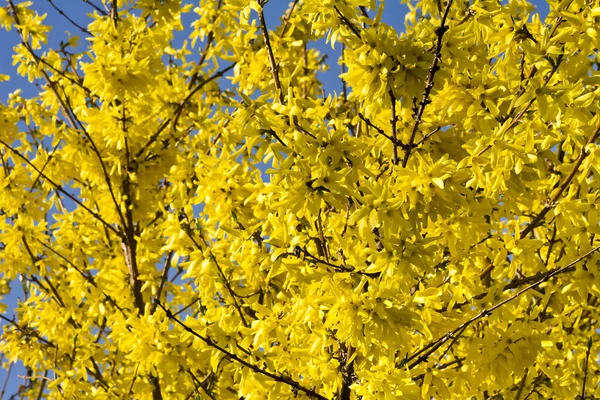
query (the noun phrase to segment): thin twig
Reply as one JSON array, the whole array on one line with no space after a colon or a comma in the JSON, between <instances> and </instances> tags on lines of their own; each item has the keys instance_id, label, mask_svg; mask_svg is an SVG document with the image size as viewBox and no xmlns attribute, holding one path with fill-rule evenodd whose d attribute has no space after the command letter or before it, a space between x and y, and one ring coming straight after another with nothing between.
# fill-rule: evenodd
<instances>
[{"instance_id":1,"label":"thin twig","mask_svg":"<svg viewBox=\"0 0 600 400\"><path fill-rule=\"evenodd\" d=\"M198 63L196 69L200 68L204 63L208 55L208 52L215 38L213 29L208 34L206 43ZM193 87L199 75L197 70L192 76L188 85L188 90ZM218 16L218 12L217 11L211 19L211 24L214 24ZM222 0L217 3L216 10L219 11L222 5Z\"/></svg>"},{"instance_id":2,"label":"thin twig","mask_svg":"<svg viewBox=\"0 0 600 400\"><path fill-rule=\"evenodd\" d=\"M262 32L263 32L263 37L265 44L270 65L271 72L278 95L280 103L284 105L284 96L279 76L279 67L276 62L271 44L264 14L263 7L264 2L260 2L260 10L258 14Z\"/></svg>"},{"instance_id":3,"label":"thin twig","mask_svg":"<svg viewBox=\"0 0 600 400\"><path fill-rule=\"evenodd\" d=\"M426 105L431 102L430 95L434 85L434 79L436 72L440 69L439 64L442 60L442 56L441 52L443 43L443 35L448 29L446 22L453 0L448 0L444 13L440 22L440 26L436 29L437 43L434 57L429 72L426 85L423 94L422 99L419 104L419 108L414 116L414 123L409 140L406 146L402 163L403 168L407 165L411 152L415 146L415 138L421 122Z\"/></svg>"},{"instance_id":4,"label":"thin twig","mask_svg":"<svg viewBox=\"0 0 600 400\"><path fill-rule=\"evenodd\" d=\"M362 41L362 36L358 28L355 27L353 23L344 16L337 7L338 6L334 6L334 8L340 18L345 25Z\"/></svg>"},{"instance_id":5,"label":"thin twig","mask_svg":"<svg viewBox=\"0 0 600 400\"><path fill-rule=\"evenodd\" d=\"M160 299L165 285L168 278L168 274L170 267L171 262L174 252L170 251L167 255L164 265L159 285L157 292L155 297ZM157 305L154 302L151 309L151 314L155 313Z\"/></svg>"},{"instance_id":6,"label":"thin twig","mask_svg":"<svg viewBox=\"0 0 600 400\"><path fill-rule=\"evenodd\" d=\"M393 153L392 162L394 165L398 165L399 161L398 154L398 141L396 131L397 120L396 107L396 98L394 94L392 89L390 89L389 92L391 107L392 114L390 122L391 126L392 138Z\"/></svg>"},{"instance_id":7,"label":"thin twig","mask_svg":"<svg viewBox=\"0 0 600 400\"><path fill-rule=\"evenodd\" d=\"M178 106L174 113L175 115L174 119L168 118L150 138L135 155L135 158L139 158L158 138L159 136L169 124L173 121L172 130L175 131L178 119L179 119L184 107L199 90L212 81L221 77L234 68L235 64L234 63L216 73L207 79L199 83L182 101Z\"/></svg>"},{"instance_id":8,"label":"thin twig","mask_svg":"<svg viewBox=\"0 0 600 400\"><path fill-rule=\"evenodd\" d=\"M6 372L6 375L1 392L0 393L0 400L2 400L4 395L6 391L7 386L9 381L10 376L14 363L15 362L11 362Z\"/></svg>"},{"instance_id":9,"label":"thin twig","mask_svg":"<svg viewBox=\"0 0 600 400\"><path fill-rule=\"evenodd\" d=\"M102 15L105 16L107 15L106 11L102 9L93 3L92 4L91 0L82 0L84 3L89 5Z\"/></svg>"},{"instance_id":10,"label":"thin twig","mask_svg":"<svg viewBox=\"0 0 600 400\"><path fill-rule=\"evenodd\" d=\"M586 398L585 391L586 393L586 382L588 373L589 359L592 347L592 337L589 337L587 344L587 348L586 352L584 370L584 374L582 387L581 396L581 400L585 400Z\"/></svg>"},{"instance_id":11,"label":"thin twig","mask_svg":"<svg viewBox=\"0 0 600 400\"><path fill-rule=\"evenodd\" d=\"M119 17L118 12L118 1L116 0L112 0L111 17L113 21L115 28L117 28L118 20Z\"/></svg>"},{"instance_id":12,"label":"thin twig","mask_svg":"<svg viewBox=\"0 0 600 400\"><path fill-rule=\"evenodd\" d=\"M383 136L389 140L394 144L396 143L396 140L392 137L385 133L385 131L377 126L371 121L367 118L361 113L358 113L359 118L360 118L369 126L376 130L379 134Z\"/></svg>"},{"instance_id":13,"label":"thin twig","mask_svg":"<svg viewBox=\"0 0 600 400\"><path fill-rule=\"evenodd\" d=\"M520 383L516 394L514 400L519 400L523 391L525 387L527 377L529 372L529 368L526 368L525 371L524 375L522 378Z\"/></svg>"},{"instance_id":14,"label":"thin twig","mask_svg":"<svg viewBox=\"0 0 600 400\"><path fill-rule=\"evenodd\" d=\"M533 218L533 219L520 234L520 239L524 238L535 228L539 225L547 213L556 206L556 203L576 175L579 168L585 159L589 154L586 148L589 144L593 143L600 135L600 123L582 147L578 157L575 161L571 171L559 188L555 192L555 194L547 199L543 208L537 216Z\"/></svg>"},{"instance_id":15,"label":"thin twig","mask_svg":"<svg viewBox=\"0 0 600 400\"><path fill-rule=\"evenodd\" d=\"M230 359L240 364L256 373L261 374L272 379L277 382L285 384L289 386L294 390L305 393L310 398L315 398L319 400L330 400L319 394L313 389L305 387L289 377L278 373L274 373L249 362L241 358L237 355L222 347L209 336L203 336L185 324L178 318L158 300L156 300L160 308L165 312L168 319L173 320L176 324L180 326L187 332L198 338L208 346L213 348L219 351L225 355Z\"/></svg>"},{"instance_id":16,"label":"thin twig","mask_svg":"<svg viewBox=\"0 0 600 400\"><path fill-rule=\"evenodd\" d=\"M477 320L489 316L495 310L517 298L523 294L545 282L555 276L565 272L575 265L588 257L600 249L599 245L585 254L563 267L556 270L517 292L512 296L490 307L483 310L451 331L445 334L436 340L431 342L408 358L406 362L409 362L416 358L415 362L411 364L410 369L427 360L429 356L449 340L454 338L456 334L470 325Z\"/></svg>"},{"instance_id":17,"label":"thin twig","mask_svg":"<svg viewBox=\"0 0 600 400\"><path fill-rule=\"evenodd\" d=\"M44 392L46 383L46 379L48 379L50 381L47 377L48 373L48 370L45 370L42 378L44 378L45 379L41 379L40 387L37 395L36 400L41 400Z\"/></svg>"},{"instance_id":18,"label":"thin twig","mask_svg":"<svg viewBox=\"0 0 600 400\"><path fill-rule=\"evenodd\" d=\"M42 177L53 186L54 186L56 190L60 192L66 196L78 205L84 209L107 228L119 236L121 235L118 230L113 226L107 222L97 213L93 211L85 205L78 199L52 180L39 169L29 160L18 151L8 144L1 139L0 138L0 143L10 150L16 155L27 163L31 167Z\"/></svg>"},{"instance_id":19,"label":"thin twig","mask_svg":"<svg viewBox=\"0 0 600 400\"><path fill-rule=\"evenodd\" d=\"M62 16L67 19L70 23L86 34L93 36L93 34L85 28L81 26L74 21L70 17L54 4L53 0L47 0L50 5Z\"/></svg>"},{"instance_id":20,"label":"thin twig","mask_svg":"<svg viewBox=\"0 0 600 400\"><path fill-rule=\"evenodd\" d=\"M439 126L426 135L419 141L415 143L414 147L418 147L420 146L432 136L436 133L441 130L441 127Z\"/></svg>"},{"instance_id":21,"label":"thin twig","mask_svg":"<svg viewBox=\"0 0 600 400\"><path fill-rule=\"evenodd\" d=\"M62 98L56 89L57 83L51 80L46 70L38 65L40 71L44 77L45 80L56 97L68 119L71 124L72 128L77 130L77 125L81 129L85 137L87 138L91 145L92 150L99 160L103 174L105 180L112 200L115 206L117 213L125 227L125 220L115 196L110 178L103 158L93 140L91 136L87 131L80 120L76 116L72 108L68 103L68 99L63 100ZM22 40L23 45L39 64L41 62L39 57L37 56L28 42L22 30L18 29L19 34ZM19 19L14 4L12 0L8 0L10 10L16 23L19 24Z\"/></svg>"},{"instance_id":22,"label":"thin twig","mask_svg":"<svg viewBox=\"0 0 600 400\"><path fill-rule=\"evenodd\" d=\"M279 37L281 38L283 37L285 33L291 17L297 4L299 0L294 0L290 8L286 13L283 18L283 22L281 30Z\"/></svg>"}]
</instances>

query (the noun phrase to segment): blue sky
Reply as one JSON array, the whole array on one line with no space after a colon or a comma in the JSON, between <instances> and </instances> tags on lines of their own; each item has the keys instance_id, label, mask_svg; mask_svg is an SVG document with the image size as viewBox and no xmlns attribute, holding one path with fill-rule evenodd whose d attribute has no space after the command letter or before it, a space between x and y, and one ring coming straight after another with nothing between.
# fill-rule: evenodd
<instances>
[{"instance_id":1,"label":"blue sky","mask_svg":"<svg viewBox=\"0 0 600 400\"><path fill-rule=\"evenodd\" d=\"M12 62L12 49L19 41L16 31L7 32L0 29L0 74L11 75L11 81L0 83L0 101L5 103L9 94L18 88L22 88L25 96L35 95L36 87L16 75ZM41 14L47 13L46 24L53 26L50 36L49 47L58 46L60 42L68 37L66 31L76 35L80 33L62 16L54 9L48 0L34 0L34 7ZM340 92L342 87L338 76L341 67L336 63L340 53L340 45L338 44L335 50L323 42L318 44L319 51L328 54L329 71L322 73L319 77L324 84L327 92ZM67 13L69 17L85 27L87 18L86 14L92 12L92 8L82 0L53 0L54 4ZM401 31L404 23L404 17L407 7L400 4L400 0L387 0L385 10L383 14L383 21ZM271 0L265 7L267 24L271 29L279 25L279 18L287 8L289 0ZM24 369L17 365L12 369L4 397L9 398L24 381L17 376L24 374ZM8 301L10 307L14 307L20 292L18 282L13 282L14 293L9 296ZM549 9L547 3L538 0L533 2L538 8L538 12L544 17ZM0 367L0 390L6 379L7 371ZM188 27L194 15L184 18L184 25ZM182 31L177 40L182 40L187 33ZM6 314L11 318L13 313L10 309ZM184 3L194 3L194 1L184 0ZM95 4L100 4L100 0L96 0ZM0 328L5 324L0 323Z\"/></svg>"}]
</instances>

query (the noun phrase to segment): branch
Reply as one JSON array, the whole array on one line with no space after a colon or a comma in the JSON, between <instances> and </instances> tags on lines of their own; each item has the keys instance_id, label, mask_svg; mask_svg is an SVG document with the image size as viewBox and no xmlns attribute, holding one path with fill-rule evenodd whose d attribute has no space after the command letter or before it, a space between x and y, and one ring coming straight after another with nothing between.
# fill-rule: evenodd
<instances>
[{"instance_id":1,"label":"branch","mask_svg":"<svg viewBox=\"0 0 600 400\"><path fill-rule=\"evenodd\" d=\"M200 68L204 63L208 55L208 52L214 40L214 32L212 29L208 34L206 43L196 68ZM192 88L196 81L198 77L198 70L192 76L188 85L188 90ZM218 12L216 12L213 16L211 20L211 24L214 24L218 16ZM216 7L217 11L221 9L222 4L222 0L219 1Z\"/></svg>"},{"instance_id":2,"label":"branch","mask_svg":"<svg viewBox=\"0 0 600 400\"><path fill-rule=\"evenodd\" d=\"M68 192L62 188L62 186L56 183L52 180L39 169L29 160L19 152L1 139L0 138L0 143L10 150L16 155L23 160L30 166L42 177L53 186L60 192L65 195L79 206L86 210L87 212L100 222L108 229L115 233L120 237L120 233L117 229L107 222L97 213L93 211L82 203L81 201Z\"/></svg>"},{"instance_id":3,"label":"branch","mask_svg":"<svg viewBox=\"0 0 600 400\"><path fill-rule=\"evenodd\" d=\"M351 387L355 382L357 378L355 371L354 364L354 360L348 362L351 357L353 352L356 351L352 346L347 346L344 342L339 342L339 360L340 368L342 376L342 387L338 396L338 400L351 400Z\"/></svg>"},{"instance_id":4,"label":"branch","mask_svg":"<svg viewBox=\"0 0 600 400\"><path fill-rule=\"evenodd\" d=\"M436 133L441 130L441 127L439 126L426 135L419 141L414 145L415 148L420 146L432 136Z\"/></svg>"},{"instance_id":5,"label":"branch","mask_svg":"<svg viewBox=\"0 0 600 400\"><path fill-rule=\"evenodd\" d=\"M102 9L93 3L92 4L91 0L82 0L84 3L89 5L93 8L99 13L104 16L108 15L107 14L106 11Z\"/></svg>"},{"instance_id":6,"label":"branch","mask_svg":"<svg viewBox=\"0 0 600 400\"><path fill-rule=\"evenodd\" d=\"M579 168L585 159L589 154L585 147L592 143L600 136L600 124L599 124L583 146L579 155L575 162L571 171L562 184L555 192L555 194L547 199L543 209L526 227L520 234L520 239L524 238L541 223L547 213L556 206L556 203L576 175Z\"/></svg>"},{"instance_id":7,"label":"branch","mask_svg":"<svg viewBox=\"0 0 600 400\"><path fill-rule=\"evenodd\" d=\"M279 76L279 67L275 60L273 51L268 32L264 15L263 6L266 2L263 0L259 1L260 7L260 12L258 13L261 27L270 65L272 75L276 89L279 94L279 100L281 104L284 104L284 96Z\"/></svg>"},{"instance_id":8,"label":"branch","mask_svg":"<svg viewBox=\"0 0 600 400\"><path fill-rule=\"evenodd\" d=\"M5 393L7 387L14 363L15 362L11 362L9 365L8 369L6 372L6 376L3 385L2 389L0 392L0 400L4 398L3 397Z\"/></svg>"},{"instance_id":9,"label":"branch","mask_svg":"<svg viewBox=\"0 0 600 400\"><path fill-rule=\"evenodd\" d=\"M522 378L517 390L517 392L515 395L515 400L519 400L523 391L525 387L526 382L529 371L529 368L526 368L525 371L524 375Z\"/></svg>"},{"instance_id":10,"label":"branch","mask_svg":"<svg viewBox=\"0 0 600 400\"><path fill-rule=\"evenodd\" d=\"M398 142L396 134L397 115L396 112L396 98L394 94L392 89L390 89L389 94L391 103L391 107L392 115L390 123L391 123L392 140L393 150L393 154L392 163L397 166L399 162L398 153Z\"/></svg>"},{"instance_id":11,"label":"branch","mask_svg":"<svg viewBox=\"0 0 600 400\"><path fill-rule=\"evenodd\" d=\"M293 390L305 393L310 398L315 398L319 400L330 400L319 394L314 390L301 385L290 377L277 373L272 373L265 369L251 363L241 358L237 355L220 346L208 336L201 335L185 324L178 318L158 300L156 300L158 305L166 314L167 318L173 321L187 332L198 338L207 345L217 350L225 355L230 359L240 364L256 373L261 374L283 384L290 386Z\"/></svg>"},{"instance_id":12,"label":"branch","mask_svg":"<svg viewBox=\"0 0 600 400\"><path fill-rule=\"evenodd\" d=\"M135 155L135 158L139 158L158 138L164 129L173 121L172 130L175 131L178 120L185 106L190 100L194 94L195 94L207 84L214 80L219 78L235 67L235 63L217 72L216 74L201 82L184 98L175 111L175 116L173 120L170 118L164 121L157 131L150 138Z\"/></svg>"},{"instance_id":13,"label":"branch","mask_svg":"<svg viewBox=\"0 0 600 400\"><path fill-rule=\"evenodd\" d=\"M37 239L38 243L39 243L48 250L53 253L68 264L80 274L84 279L86 281L96 289L100 291L107 301L117 309L125 316L125 312L116 302L111 296L106 294L103 290L99 288L93 277L86 274L70 260L66 257L42 241ZM67 270L69 268L63 265Z\"/></svg>"},{"instance_id":14,"label":"branch","mask_svg":"<svg viewBox=\"0 0 600 400\"><path fill-rule=\"evenodd\" d=\"M359 118L360 118L369 126L376 130L379 134L383 136L392 142L395 146L400 144L397 143L395 138L392 137L386 134L382 129L375 125L367 118L361 113L358 113Z\"/></svg>"},{"instance_id":15,"label":"branch","mask_svg":"<svg viewBox=\"0 0 600 400\"><path fill-rule=\"evenodd\" d=\"M118 13L118 1L116 0L112 0L111 15L115 28L117 28L118 18L119 18Z\"/></svg>"},{"instance_id":16,"label":"branch","mask_svg":"<svg viewBox=\"0 0 600 400\"><path fill-rule=\"evenodd\" d=\"M588 373L589 357L591 352L592 344L592 338L591 336L588 340L587 345L584 368L584 374L582 387L581 396L580 395L581 400L585 400L586 396L585 394L586 390L586 382Z\"/></svg>"},{"instance_id":17,"label":"branch","mask_svg":"<svg viewBox=\"0 0 600 400\"><path fill-rule=\"evenodd\" d=\"M362 41L362 37L360 32L358 28L355 27L353 23L344 16L337 7L338 6L334 6L334 8L340 18L345 25Z\"/></svg>"},{"instance_id":18,"label":"branch","mask_svg":"<svg viewBox=\"0 0 600 400\"><path fill-rule=\"evenodd\" d=\"M585 254L563 267L555 270L551 273L547 274L538 280L506 299L488 308L483 310L451 331L436 340L431 342L408 358L407 357L406 364L416 358L416 360L408 368L412 369L422 362L427 360L429 356L449 340L455 338L455 335L464 330L474 322L481 318L487 317L495 310L517 298L523 294L545 282L551 278L567 271L573 266L585 259L600 249L599 245Z\"/></svg>"},{"instance_id":19,"label":"branch","mask_svg":"<svg viewBox=\"0 0 600 400\"><path fill-rule=\"evenodd\" d=\"M437 43L434 58L430 67L428 76L422 99L420 103L417 112L414 117L414 123L410 138L405 149L404 157L401 166L406 167L412 150L415 146L415 139L426 105L432 101L429 98L434 85L434 78L436 73L440 68L438 64L441 62L442 57L441 53L443 42L443 35L449 28L445 25L453 0L448 0L448 4L447 4L439 26L436 30L437 39Z\"/></svg>"},{"instance_id":20,"label":"branch","mask_svg":"<svg viewBox=\"0 0 600 400\"><path fill-rule=\"evenodd\" d=\"M173 251L169 251L166 258L161 277L158 290L155 297L159 299L160 299L163 290L168 278L168 274L170 267L171 261L174 254L174 252ZM155 311L157 306L154 302L151 309L151 314L154 314Z\"/></svg>"},{"instance_id":21,"label":"branch","mask_svg":"<svg viewBox=\"0 0 600 400\"><path fill-rule=\"evenodd\" d=\"M202 382L193 373L191 369L186 370L190 375L192 378L195 388L193 393L198 391L198 388L201 388L208 397L212 400L217 400L215 396L211 393L207 384L206 381L211 375L210 373Z\"/></svg>"},{"instance_id":22,"label":"branch","mask_svg":"<svg viewBox=\"0 0 600 400\"><path fill-rule=\"evenodd\" d=\"M65 13L59 8L54 4L53 0L47 0L50 5L62 16L67 19L70 23L86 34L93 36L93 34L85 28L81 26L74 21Z\"/></svg>"},{"instance_id":23,"label":"branch","mask_svg":"<svg viewBox=\"0 0 600 400\"><path fill-rule=\"evenodd\" d=\"M22 30L18 28L19 34L22 40L23 45L37 62L40 70L45 80L61 105L63 110L71 124L73 129L77 130L78 125L86 137L90 142L93 151L100 162L101 167L111 198L115 206L117 213L125 227L125 221L115 196L107 169L99 150L96 146L90 135L75 115L72 108L67 103L68 99L63 100L56 89L56 82L52 81L45 69L39 66L41 60L35 53L32 48L26 40L26 38ZM14 4L12 0L8 0L10 10L16 23L19 24L19 21Z\"/></svg>"},{"instance_id":24,"label":"branch","mask_svg":"<svg viewBox=\"0 0 600 400\"><path fill-rule=\"evenodd\" d=\"M288 11L284 16L283 18L283 22L281 30L279 36L281 39L284 35L290 19L293 13L295 8L297 5L299 0L294 0L294 1Z\"/></svg>"},{"instance_id":25,"label":"branch","mask_svg":"<svg viewBox=\"0 0 600 400\"><path fill-rule=\"evenodd\" d=\"M18 331L28 336L30 335L34 337L43 344L49 347L58 348L55 344L42 337L39 332L27 326L20 326L16 320L7 317L0 313L0 319L1 319L15 326Z\"/></svg>"}]
</instances>

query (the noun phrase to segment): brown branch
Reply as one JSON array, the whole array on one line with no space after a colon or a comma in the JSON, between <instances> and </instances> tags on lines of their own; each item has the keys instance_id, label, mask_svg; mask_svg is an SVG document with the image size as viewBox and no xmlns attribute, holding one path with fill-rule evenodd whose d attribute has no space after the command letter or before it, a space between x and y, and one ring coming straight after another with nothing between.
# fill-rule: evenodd
<instances>
[{"instance_id":1,"label":"brown branch","mask_svg":"<svg viewBox=\"0 0 600 400\"><path fill-rule=\"evenodd\" d=\"M31 167L42 177L59 191L85 210L96 219L100 222L108 229L120 236L119 231L114 227L103 219L99 214L93 211L82 203L82 202L67 191L60 185L56 183L52 180L39 169L29 160L18 151L8 144L1 139L0 138L0 143L10 150L16 155L27 163Z\"/></svg>"},{"instance_id":2,"label":"brown branch","mask_svg":"<svg viewBox=\"0 0 600 400\"><path fill-rule=\"evenodd\" d=\"M563 267L555 270L551 273L547 274L533 283L522 289L518 292L504 300L490 307L483 310L451 331L448 332L436 340L431 342L424 347L408 357L406 363L416 359L410 366L409 369L412 369L421 363L427 360L429 356L451 339L454 339L459 332L464 330L474 322L480 319L488 316L495 310L517 298L523 294L545 282L551 278L567 271L575 265L588 257L600 249L599 245L580 257Z\"/></svg>"},{"instance_id":3,"label":"brown branch","mask_svg":"<svg viewBox=\"0 0 600 400\"><path fill-rule=\"evenodd\" d=\"M557 227L556 222L554 222L553 227L553 231L551 239L549 241L548 249L545 260L543 260L544 262L545 267L548 267L549 262L552 251L553 248L555 243L557 242L556 237L557 231Z\"/></svg>"},{"instance_id":4,"label":"brown branch","mask_svg":"<svg viewBox=\"0 0 600 400\"><path fill-rule=\"evenodd\" d=\"M116 0L112 0L111 15L115 28L117 28L118 21L119 17L118 12L118 1Z\"/></svg>"},{"instance_id":5,"label":"brown branch","mask_svg":"<svg viewBox=\"0 0 600 400\"><path fill-rule=\"evenodd\" d=\"M513 400L519 400L523 391L525 387L527 377L529 372L529 368L526 368L525 371L524 375L522 378L516 393L515 395L515 399Z\"/></svg>"},{"instance_id":6,"label":"brown branch","mask_svg":"<svg viewBox=\"0 0 600 400\"><path fill-rule=\"evenodd\" d=\"M218 271L218 274L223 284L232 298L235 307L241 320L245 327L250 327L245 317L241 307L237 300L238 296L237 295L231 286L221 267L216 258L211 252L209 255L209 259L214 263ZM189 222L184 225L184 231L192 241L197 249L201 251L203 250L201 246L192 234ZM203 241L207 249L209 246L208 242L201 237Z\"/></svg>"},{"instance_id":7,"label":"brown branch","mask_svg":"<svg viewBox=\"0 0 600 400\"><path fill-rule=\"evenodd\" d=\"M340 342L339 345L339 360L340 368L342 376L342 385L339 396L336 398L339 400L351 400L351 387L355 382L357 378L355 373L354 364L354 360L349 362L353 352L356 351L352 346L348 346L344 343Z\"/></svg>"},{"instance_id":8,"label":"brown branch","mask_svg":"<svg viewBox=\"0 0 600 400\"><path fill-rule=\"evenodd\" d=\"M241 307L238 301L238 297L237 293L235 293L230 284L222 269L215 256L210 252L210 258L216 266L222 281L230 295L233 301L235 307L241 319L241 320L245 327L250 327L245 317Z\"/></svg>"},{"instance_id":9,"label":"brown branch","mask_svg":"<svg viewBox=\"0 0 600 400\"><path fill-rule=\"evenodd\" d=\"M338 6L334 6L334 8L337 13L339 17L346 26L362 41L362 36L358 28L355 27L353 23L344 16L337 7Z\"/></svg>"},{"instance_id":10,"label":"brown branch","mask_svg":"<svg viewBox=\"0 0 600 400\"><path fill-rule=\"evenodd\" d=\"M397 121L396 106L396 98L394 94L392 89L390 89L389 94L391 103L391 107L392 115L390 122L391 126L392 138L393 152L392 163L397 166L399 162L398 153L398 142L396 130Z\"/></svg>"},{"instance_id":11,"label":"brown branch","mask_svg":"<svg viewBox=\"0 0 600 400\"><path fill-rule=\"evenodd\" d=\"M291 17L293 13L295 8L297 5L299 0L294 0L294 1L289 9L286 13L283 18L283 22L281 30L279 37L281 38L283 37L285 33Z\"/></svg>"},{"instance_id":12,"label":"brown branch","mask_svg":"<svg viewBox=\"0 0 600 400\"><path fill-rule=\"evenodd\" d=\"M539 213L526 227L520 234L520 239L524 238L540 224L548 212L556 206L556 203L576 175L579 168L585 159L589 154L585 147L592 143L600 136L600 124L599 124L582 147L581 151L573 166L572 170L561 185L555 192L554 194L547 199L543 209Z\"/></svg>"},{"instance_id":13,"label":"brown branch","mask_svg":"<svg viewBox=\"0 0 600 400\"><path fill-rule=\"evenodd\" d=\"M84 3L89 5L93 8L99 13L104 16L108 15L107 14L106 11L102 9L93 3L92 4L91 0L82 0Z\"/></svg>"},{"instance_id":14,"label":"brown branch","mask_svg":"<svg viewBox=\"0 0 600 400\"><path fill-rule=\"evenodd\" d=\"M204 63L208 55L208 52L214 40L214 32L212 29L208 34L206 43L196 68L200 68ZM194 85L199 75L197 70L192 76L188 85L188 90L190 90ZM211 24L214 24L218 16L218 13L215 13L211 19ZM216 7L217 11L221 8L222 4L222 0L219 0Z\"/></svg>"},{"instance_id":15,"label":"brown branch","mask_svg":"<svg viewBox=\"0 0 600 400\"><path fill-rule=\"evenodd\" d=\"M93 34L85 28L81 26L74 21L70 17L54 4L53 0L47 0L50 5L62 16L66 19L73 25L83 32L84 33L93 36Z\"/></svg>"},{"instance_id":16,"label":"brown branch","mask_svg":"<svg viewBox=\"0 0 600 400\"><path fill-rule=\"evenodd\" d=\"M270 65L272 75L276 89L279 95L279 100L281 104L284 104L285 100L279 76L279 66L276 62L270 40L263 9L265 2L264 0L259 1L260 6L260 10L258 14L263 37L265 44Z\"/></svg>"},{"instance_id":17,"label":"brown branch","mask_svg":"<svg viewBox=\"0 0 600 400\"><path fill-rule=\"evenodd\" d=\"M161 298L162 292L167 281L171 262L174 252L170 251L167 255L163 269L157 293L155 297L159 299ZM156 311L157 304L154 302L151 309L151 315Z\"/></svg>"},{"instance_id":18,"label":"brown branch","mask_svg":"<svg viewBox=\"0 0 600 400\"><path fill-rule=\"evenodd\" d=\"M134 372L134 375L131 382L128 392L127 397L130 397L133 389L133 387L138 375L139 366L139 362L136 364L136 368Z\"/></svg>"},{"instance_id":19,"label":"brown branch","mask_svg":"<svg viewBox=\"0 0 600 400\"><path fill-rule=\"evenodd\" d=\"M385 133L385 131L377 126L371 121L367 118L361 113L358 113L359 118L363 120L366 124L376 130L379 134L383 136L387 139L391 141L394 146L398 146L402 147L401 144L397 143L396 139L389 135Z\"/></svg>"},{"instance_id":20,"label":"brown branch","mask_svg":"<svg viewBox=\"0 0 600 400\"><path fill-rule=\"evenodd\" d=\"M167 318L173 321L187 332L198 338L208 346L213 348L222 353L230 359L257 373L289 386L296 391L305 393L310 398L315 398L319 400L330 400L319 394L313 389L305 387L286 375L271 372L245 360L216 343L211 337L202 335L186 325L181 320L174 316L172 312L168 309L158 300L156 300L158 305L166 314Z\"/></svg>"},{"instance_id":21,"label":"brown branch","mask_svg":"<svg viewBox=\"0 0 600 400\"><path fill-rule=\"evenodd\" d=\"M54 348L58 348L55 344L46 339L42 337L40 333L34 329L27 326L22 326L18 324L18 322L13 319L9 318L4 315L0 313L0 319L1 319L11 324L20 332L28 336L32 336L40 342L46 346Z\"/></svg>"},{"instance_id":22,"label":"brown branch","mask_svg":"<svg viewBox=\"0 0 600 400\"><path fill-rule=\"evenodd\" d=\"M40 66L40 59L35 53L30 45L27 41L22 29L17 29L22 40L23 45L38 63L38 66L47 83L61 105L63 110L70 122L73 129L77 129L78 125L90 143L93 151L99 160L104 177L112 200L115 206L117 213L125 227L125 221L113 190L110 178L103 159L91 136L84 127L82 123L78 120L69 104L67 104L67 100L64 101L56 89L56 82L52 81L45 69ZM12 0L8 0L11 12L16 23L19 24L19 21L14 4Z\"/></svg>"},{"instance_id":23,"label":"brown branch","mask_svg":"<svg viewBox=\"0 0 600 400\"><path fill-rule=\"evenodd\" d=\"M106 294L103 290L99 288L93 277L86 274L70 260L66 257L42 241L38 239L37 240L41 245L64 261L83 277L85 281L86 281L96 289L100 290L101 294L105 297L105 300L121 312L125 317L125 312L116 302L110 295ZM68 267L61 265L66 269L68 270Z\"/></svg>"},{"instance_id":24,"label":"brown branch","mask_svg":"<svg viewBox=\"0 0 600 400\"><path fill-rule=\"evenodd\" d=\"M415 148L420 146L432 136L436 133L441 130L441 127L439 126L426 135L419 141L414 145Z\"/></svg>"},{"instance_id":25,"label":"brown branch","mask_svg":"<svg viewBox=\"0 0 600 400\"><path fill-rule=\"evenodd\" d=\"M415 138L419 128L426 105L431 102L430 95L434 85L434 78L436 73L440 68L438 64L441 62L442 58L441 52L443 44L443 35L449 28L445 25L453 0L448 0L446 7L439 26L436 30L437 42L434 58L430 67L426 85L423 94L422 99L419 104L419 108L414 116L414 123L409 140L406 146L404 156L402 163L402 167L406 167L407 164L412 151L415 146Z\"/></svg>"},{"instance_id":26,"label":"brown branch","mask_svg":"<svg viewBox=\"0 0 600 400\"><path fill-rule=\"evenodd\" d=\"M60 144L61 141L59 140L50 153L48 157L41 168L42 173L46 167L49 163L53 157L54 154ZM29 190L30 194L32 192L39 181L41 177L42 176L38 174L36 178L31 186Z\"/></svg>"},{"instance_id":27,"label":"brown branch","mask_svg":"<svg viewBox=\"0 0 600 400\"><path fill-rule=\"evenodd\" d=\"M588 373L589 357L591 352L592 346L592 337L590 337L587 343L587 347L585 359L584 370L583 382L582 386L581 397L580 395L581 400L585 400L586 398L585 391L586 393L586 382Z\"/></svg>"},{"instance_id":28,"label":"brown branch","mask_svg":"<svg viewBox=\"0 0 600 400\"><path fill-rule=\"evenodd\" d=\"M173 120L172 131L176 131L176 126L184 107L199 90L212 81L221 77L235 67L235 63L234 63L216 73L207 79L201 82L184 98L175 111L175 115L174 119L169 118L163 122L159 128L142 147L135 155L135 158L139 158L158 138L159 136L169 124Z\"/></svg>"},{"instance_id":29,"label":"brown branch","mask_svg":"<svg viewBox=\"0 0 600 400\"><path fill-rule=\"evenodd\" d=\"M2 389L0 392L0 400L3 399L4 393L5 395L6 390L10 377L14 363L15 362L11 362L9 365L8 369L6 372L6 376L3 385Z\"/></svg>"},{"instance_id":30,"label":"brown branch","mask_svg":"<svg viewBox=\"0 0 600 400\"><path fill-rule=\"evenodd\" d=\"M192 378L193 381L195 386L194 392L197 392L200 387L206 395L212 400L217 400L217 399L210 391L206 381L211 375L210 373L203 381L199 380L192 371L192 370L188 368L187 372L189 373Z\"/></svg>"}]
</instances>

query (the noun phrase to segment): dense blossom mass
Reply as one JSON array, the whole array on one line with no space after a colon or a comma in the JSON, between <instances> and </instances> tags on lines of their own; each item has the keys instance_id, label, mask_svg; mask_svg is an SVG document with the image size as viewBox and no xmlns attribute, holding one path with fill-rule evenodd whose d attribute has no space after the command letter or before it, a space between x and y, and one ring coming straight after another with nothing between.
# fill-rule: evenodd
<instances>
[{"instance_id":1,"label":"dense blossom mass","mask_svg":"<svg viewBox=\"0 0 600 400\"><path fill-rule=\"evenodd\" d=\"M597 356L600 284L600 147L600 4L598 0L551 0L545 20L524 0L416 0L409 3L403 32L383 23L384 0L294 0L281 18L267 20L265 13L275 0L161 0L82 0L90 10L84 25L71 18L65 2L49 1L63 14L65 25L52 31L33 3L10 0L0 10L0 24L21 41L13 50L14 72L30 82L34 91L14 91L0 103L0 294L19 293L19 304L0 303L4 367L21 362L27 375L19 391L20 398L175 399L594 399L600 396ZM340 71L339 92L324 91L319 73L331 67ZM342 52L338 61L320 52L323 41Z\"/></svg>"}]
</instances>

